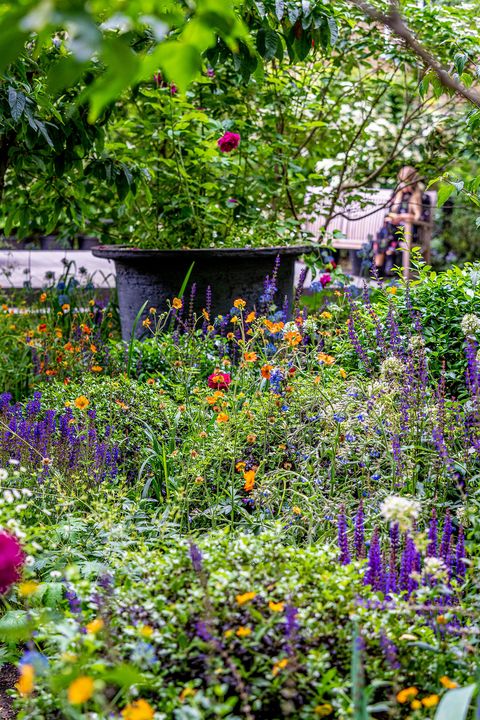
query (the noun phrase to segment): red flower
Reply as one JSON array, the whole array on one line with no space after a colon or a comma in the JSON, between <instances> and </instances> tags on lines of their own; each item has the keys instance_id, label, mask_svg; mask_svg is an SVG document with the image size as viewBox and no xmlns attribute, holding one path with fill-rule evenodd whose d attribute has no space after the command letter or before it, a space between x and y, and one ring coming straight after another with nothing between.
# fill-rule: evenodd
<instances>
[{"instance_id":1,"label":"red flower","mask_svg":"<svg viewBox=\"0 0 480 720\"><path fill-rule=\"evenodd\" d=\"M13 536L5 532L0 532L0 593L5 593L13 583L19 580L21 574L21 570L25 562L25 555L18 540Z\"/></svg>"},{"instance_id":2,"label":"red flower","mask_svg":"<svg viewBox=\"0 0 480 720\"><path fill-rule=\"evenodd\" d=\"M213 389L220 390L226 390L231 382L231 377L229 373L225 373L220 371L216 371L210 375L208 379L208 386Z\"/></svg>"},{"instance_id":3,"label":"red flower","mask_svg":"<svg viewBox=\"0 0 480 720\"><path fill-rule=\"evenodd\" d=\"M228 131L216 142L221 152L228 153L235 149L239 146L241 138L239 134Z\"/></svg>"},{"instance_id":4,"label":"red flower","mask_svg":"<svg viewBox=\"0 0 480 720\"><path fill-rule=\"evenodd\" d=\"M319 280L323 288L332 281L331 275L328 273L326 273L321 276L320 276Z\"/></svg>"}]
</instances>

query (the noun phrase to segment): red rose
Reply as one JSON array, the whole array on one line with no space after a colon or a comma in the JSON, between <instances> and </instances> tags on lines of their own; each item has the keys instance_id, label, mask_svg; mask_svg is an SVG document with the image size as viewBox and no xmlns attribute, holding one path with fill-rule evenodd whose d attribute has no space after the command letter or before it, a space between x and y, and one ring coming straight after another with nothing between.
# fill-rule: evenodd
<instances>
[{"instance_id":1,"label":"red rose","mask_svg":"<svg viewBox=\"0 0 480 720\"><path fill-rule=\"evenodd\" d=\"M239 146L241 138L239 134L228 131L216 142L221 152L228 153L235 149Z\"/></svg>"}]
</instances>

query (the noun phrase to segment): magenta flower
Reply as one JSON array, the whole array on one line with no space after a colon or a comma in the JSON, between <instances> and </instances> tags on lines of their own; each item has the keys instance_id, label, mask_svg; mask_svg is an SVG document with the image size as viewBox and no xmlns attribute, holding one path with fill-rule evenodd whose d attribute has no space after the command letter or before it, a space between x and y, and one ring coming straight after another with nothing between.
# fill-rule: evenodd
<instances>
[{"instance_id":1,"label":"magenta flower","mask_svg":"<svg viewBox=\"0 0 480 720\"><path fill-rule=\"evenodd\" d=\"M228 153L235 149L239 146L241 138L239 134L227 131L222 137L218 139L217 144L219 148L222 153Z\"/></svg>"},{"instance_id":2,"label":"magenta flower","mask_svg":"<svg viewBox=\"0 0 480 720\"><path fill-rule=\"evenodd\" d=\"M231 377L229 373L218 371L216 371L208 377L208 387L212 389L221 390L227 390L231 382Z\"/></svg>"},{"instance_id":3,"label":"magenta flower","mask_svg":"<svg viewBox=\"0 0 480 720\"><path fill-rule=\"evenodd\" d=\"M21 570L25 562L25 555L19 542L15 537L5 532L0 532L0 593L5 593L10 587L14 583L21 577Z\"/></svg>"},{"instance_id":4,"label":"magenta flower","mask_svg":"<svg viewBox=\"0 0 480 720\"><path fill-rule=\"evenodd\" d=\"M326 273L321 276L320 276L319 280L323 288L332 281L331 275L328 273Z\"/></svg>"}]
</instances>

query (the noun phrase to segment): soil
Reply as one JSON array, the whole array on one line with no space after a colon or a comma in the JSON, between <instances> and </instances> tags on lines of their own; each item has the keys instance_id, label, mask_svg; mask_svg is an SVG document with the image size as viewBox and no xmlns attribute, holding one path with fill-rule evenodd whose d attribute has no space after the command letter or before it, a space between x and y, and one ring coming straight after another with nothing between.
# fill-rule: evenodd
<instances>
[{"instance_id":1,"label":"soil","mask_svg":"<svg viewBox=\"0 0 480 720\"><path fill-rule=\"evenodd\" d=\"M12 698L7 693L8 690L13 688L18 679L19 675L17 669L12 664L5 664L0 669L0 720L15 720L16 714L12 705Z\"/></svg>"}]
</instances>

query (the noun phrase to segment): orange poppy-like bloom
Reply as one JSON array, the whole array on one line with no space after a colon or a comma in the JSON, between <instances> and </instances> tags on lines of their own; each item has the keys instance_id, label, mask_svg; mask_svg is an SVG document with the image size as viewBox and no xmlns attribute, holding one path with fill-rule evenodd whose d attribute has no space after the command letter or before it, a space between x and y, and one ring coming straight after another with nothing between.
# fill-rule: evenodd
<instances>
[{"instance_id":1,"label":"orange poppy-like bloom","mask_svg":"<svg viewBox=\"0 0 480 720\"><path fill-rule=\"evenodd\" d=\"M244 471L243 476L245 481L244 488L245 491L248 492L252 491L254 487L255 481L255 476L256 474L254 470L247 470L249 471Z\"/></svg>"},{"instance_id":2,"label":"orange poppy-like bloom","mask_svg":"<svg viewBox=\"0 0 480 720\"><path fill-rule=\"evenodd\" d=\"M172 302L172 305L174 309L178 310L182 309L183 305L183 304L182 300L176 297L175 297Z\"/></svg>"},{"instance_id":3,"label":"orange poppy-like bloom","mask_svg":"<svg viewBox=\"0 0 480 720\"><path fill-rule=\"evenodd\" d=\"M270 379L271 373L273 366L269 364L264 364L261 369L261 373L262 377L266 379Z\"/></svg>"},{"instance_id":4,"label":"orange poppy-like bloom","mask_svg":"<svg viewBox=\"0 0 480 720\"><path fill-rule=\"evenodd\" d=\"M246 465L247 464L243 461L240 461L236 463L235 467L238 473L244 470Z\"/></svg>"},{"instance_id":5,"label":"orange poppy-like bloom","mask_svg":"<svg viewBox=\"0 0 480 720\"><path fill-rule=\"evenodd\" d=\"M40 332L46 332L47 328L47 327L46 323L42 323L38 325L37 330Z\"/></svg>"},{"instance_id":6,"label":"orange poppy-like bloom","mask_svg":"<svg viewBox=\"0 0 480 720\"><path fill-rule=\"evenodd\" d=\"M288 665L288 658L284 658L279 661L275 662L272 669L272 674L274 677L283 669Z\"/></svg>"},{"instance_id":7,"label":"orange poppy-like bloom","mask_svg":"<svg viewBox=\"0 0 480 720\"><path fill-rule=\"evenodd\" d=\"M244 358L245 362L250 363L251 363L255 362L258 358L257 354L254 352L248 352L244 353Z\"/></svg>"},{"instance_id":8,"label":"orange poppy-like bloom","mask_svg":"<svg viewBox=\"0 0 480 720\"><path fill-rule=\"evenodd\" d=\"M458 687L458 684L454 681L453 681L447 676L442 676L440 679L440 684L447 689L453 689Z\"/></svg>"},{"instance_id":9,"label":"orange poppy-like bloom","mask_svg":"<svg viewBox=\"0 0 480 720\"><path fill-rule=\"evenodd\" d=\"M90 402L86 396L82 395L78 397L77 397L74 402L75 407L76 407L81 410L84 410L89 406Z\"/></svg>"},{"instance_id":10,"label":"orange poppy-like bloom","mask_svg":"<svg viewBox=\"0 0 480 720\"><path fill-rule=\"evenodd\" d=\"M332 356L322 352L320 352L317 357L318 357L319 362L326 365L331 365L335 363L336 359Z\"/></svg>"},{"instance_id":11,"label":"orange poppy-like bloom","mask_svg":"<svg viewBox=\"0 0 480 720\"><path fill-rule=\"evenodd\" d=\"M268 330L273 334L275 334L281 331L284 327L284 323L282 322L275 322L275 323L265 318L264 323Z\"/></svg>"},{"instance_id":12,"label":"orange poppy-like bloom","mask_svg":"<svg viewBox=\"0 0 480 720\"><path fill-rule=\"evenodd\" d=\"M40 294L39 300L41 303L45 302L47 298L47 294L44 292Z\"/></svg>"},{"instance_id":13,"label":"orange poppy-like bloom","mask_svg":"<svg viewBox=\"0 0 480 720\"><path fill-rule=\"evenodd\" d=\"M94 690L94 686L93 679L87 676L80 676L69 685L68 692L68 699L71 704L78 705L87 701L92 697Z\"/></svg>"},{"instance_id":14,"label":"orange poppy-like bloom","mask_svg":"<svg viewBox=\"0 0 480 720\"><path fill-rule=\"evenodd\" d=\"M236 596L236 601L239 605L243 605L254 599L256 596L256 592L252 591L241 594L237 595Z\"/></svg>"},{"instance_id":15,"label":"orange poppy-like bloom","mask_svg":"<svg viewBox=\"0 0 480 720\"><path fill-rule=\"evenodd\" d=\"M125 707L121 714L124 720L152 720L154 717L155 711L147 701L143 699L139 699L134 701Z\"/></svg>"},{"instance_id":16,"label":"orange poppy-like bloom","mask_svg":"<svg viewBox=\"0 0 480 720\"><path fill-rule=\"evenodd\" d=\"M19 668L20 672L20 676L15 686L19 693L23 696L28 696L33 692L34 686L35 671L33 666L30 664L24 664Z\"/></svg>"},{"instance_id":17,"label":"orange poppy-like bloom","mask_svg":"<svg viewBox=\"0 0 480 720\"><path fill-rule=\"evenodd\" d=\"M51 369L47 369L46 371L46 375L49 376L55 376L57 374L57 370Z\"/></svg>"},{"instance_id":18,"label":"orange poppy-like bloom","mask_svg":"<svg viewBox=\"0 0 480 720\"><path fill-rule=\"evenodd\" d=\"M229 417L227 413L222 412L220 413L219 413L216 419L217 424L227 423L229 421Z\"/></svg>"},{"instance_id":19,"label":"orange poppy-like bloom","mask_svg":"<svg viewBox=\"0 0 480 720\"><path fill-rule=\"evenodd\" d=\"M433 694L426 697L421 700L423 706L427 708L431 708L436 706L439 702L440 697L436 694Z\"/></svg>"},{"instance_id":20,"label":"orange poppy-like bloom","mask_svg":"<svg viewBox=\"0 0 480 720\"><path fill-rule=\"evenodd\" d=\"M143 327L148 328L152 325L150 318L145 318L142 323Z\"/></svg>"},{"instance_id":21,"label":"orange poppy-like bloom","mask_svg":"<svg viewBox=\"0 0 480 720\"><path fill-rule=\"evenodd\" d=\"M99 365L95 365L91 367L92 372L99 373L103 371L103 367Z\"/></svg>"},{"instance_id":22,"label":"orange poppy-like bloom","mask_svg":"<svg viewBox=\"0 0 480 720\"><path fill-rule=\"evenodd\" d=\"M301 342L302 338L302 337L298 331L290 331L284 334L284 338L287 342L290 347L292 347L296 346Z\"/></svg>"},{"instance_id":23,"label":"orange poppy-like bloom","mask_svg":"<svg viewBox=\"0 0 480 720\"><path fill-rule=\"evenodd\" d=\"M242 626L237 629L236 634L239 637L246 637L250 635L252 631L249 627Z\"/></svg>"},{"instance_id":24,"label":"orange poppy-like bloom","mask_svg":"<svg viewBox=\"0 0 480 720\"><path fill-rule=\"evenodd\" d=\"M256 315L255 311L251 311L246 317L246 323L251 323L255 319Z\"/></svg>"},{"instance_id":25,"label":"orange poppy-like bloom","mask_svg":"<svg viewBox=\"0 0 480 720\"><path fill-rule=\"evenodd\" d=\"M246 307L246 301L240 298L237 298L234 302L233 304L235 308L242 310Z\"/></svg>"}]
</instances>

